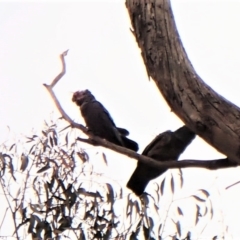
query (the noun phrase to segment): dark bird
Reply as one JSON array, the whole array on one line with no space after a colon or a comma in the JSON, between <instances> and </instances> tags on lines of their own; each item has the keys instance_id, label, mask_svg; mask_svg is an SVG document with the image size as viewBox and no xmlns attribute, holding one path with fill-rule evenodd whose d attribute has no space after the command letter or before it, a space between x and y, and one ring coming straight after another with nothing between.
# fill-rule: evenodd
<instances>
[{"instance_id":1,"label":"dark bird","mask_svg":"<svg viewBox=\"0 0 240 240\"><path fill-rule=\"evenodd\" d=\"M72 101L76 103L80 108L81 113L85 121L89 131L95 135L99 137L103 138L117 145L125 147L130 149L134 151L138 151L138 145L135 141L131 140L126 137L130 133L125 129L116 127L115 123L109 113L101 103L97 101L89 90L85 90L83 91L78 91L73 94Z\"/></svg>"},{"instance_id":2,"label":"dark bird","mask_svg":"<svg viewBox=\"0 0 240 240\"><path fill-rule=\"evenodd\" d=\"M191 142L195 137L195 133L185 126L183 126L174 132L168 131L162 133L155 137L152 141L144 150L142 154L143 155L150 157L158 161L177 160L180 155ZM137 167L131 177L126 186L133 191L137 196L141 195L144 191L149 181L159 176L165 172L168 168L154 168L142 163L138 161Z\"/></svg>"}]
</instances>

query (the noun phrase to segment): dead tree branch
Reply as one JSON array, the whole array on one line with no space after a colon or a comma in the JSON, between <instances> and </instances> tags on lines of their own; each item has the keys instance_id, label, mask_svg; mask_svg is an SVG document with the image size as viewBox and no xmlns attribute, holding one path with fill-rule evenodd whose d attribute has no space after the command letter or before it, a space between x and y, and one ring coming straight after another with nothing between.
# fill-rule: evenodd
<instances>
[{"instance_id":1,"label":"dead tree branch","mask_svg":"<svg viewBox=\"0 0 240 240\"><path fill-rule=\"evenodd\" d=\"M67 114L62 107L57 98L53 90L54 87L63 76L65 75L66 71L66 65L64 57L67 55L68 51L68 50L59 55L62 63L62 70L54 79L50 85L46 84L42 84L45 86L54 102L57 108L62 116L66 121L70 123L70 124L73 128L77 128L87 134L88 132L86 128L82 125L74 122Z\"/></svg>"},{"instance_id":2,"label":"dead tree branch","mask_svg":"<svg viewBox=\"0 0 240 240\"><path fill-rule=\"evenodd\" d=\"M234 167L238 166L238 164L233 162L230 162L227 158L223 159L207 160L193 160L189 159L178 161L171 160L163 161L157 161L153 159L143 155L137 153L133 151L120 146L114 144L105 140L103 140L100 137L99 140L101 139L101 144L99 144L98 137L95 138L97 139L87 139L77 138L79 141L93 145L97 146L99 145L105 147L114 151L125 155L131 158L133 158L141 162L153 167L161 168L166 167L170 169L175 168L179 168L196 167L205 168L210 170L214 170L223 168Z\"/></svg>"},{"instance_id":3,"label":"dead tree branch","mask_svg":"<svg viewBox=\"0 0 240 240\"><path fill-rule=\"evenodd\" d=\"M79 129L89 137L88 139L78 138L76 139L82 142L90 144L94 146L101 146L122 154L135 159L144 163L150 165L154 167L180 168L193 167L199 167L213 170L221 168L236 167L238 164L234 162L230 162L227 158L225 159L221 159L205 161L201 160L193 160L171 161L172 160L162 162L158 162L155 160L137 153L133 151L123 147L114 144L106 140L93 135L81 124L75 123L67 114L63 109L60 104L53 90L53 88L56 84L64 75L66 71L65 59L64 58L68 52L65 52L59 56L62 62L62 70L50 85L44 84L46 88L51 96L57 108L62 116L71 126L71 127Z\"/></svg>"}]
</instances>

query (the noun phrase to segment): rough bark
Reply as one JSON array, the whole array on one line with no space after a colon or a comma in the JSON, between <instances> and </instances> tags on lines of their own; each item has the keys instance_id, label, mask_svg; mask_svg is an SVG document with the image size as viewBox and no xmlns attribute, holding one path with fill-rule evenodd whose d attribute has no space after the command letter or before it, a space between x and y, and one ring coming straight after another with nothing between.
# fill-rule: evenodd
<instances>
[{"instance_id":1,"label":"rough bark","mask_svg":"<svg viewBox=\"0 0 240 240\"><path fill-rule=\"evenodd\" d=\"M172 110L186 125L216 149L227 156L232 161L240 163L240 145L239 141L240 135L240 109L217 93L206 84L197 74L188 58L183 46L176 27L171 7L170 0L126 0L126 4L130 17L137 43L142 51L142 55L148 74L155 82L158 88Z\"/></svg>"}]
</instances>

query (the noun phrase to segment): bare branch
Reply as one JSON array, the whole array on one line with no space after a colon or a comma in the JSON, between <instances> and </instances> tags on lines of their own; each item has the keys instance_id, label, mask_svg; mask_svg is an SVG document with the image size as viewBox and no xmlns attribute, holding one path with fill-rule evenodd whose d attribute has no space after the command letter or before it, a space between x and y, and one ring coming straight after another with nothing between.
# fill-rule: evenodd
<instances>
[{"instance_id":1,"label":"bare branch","mask_svg":"<svg viewBox=\"0 0 240 240\"><path fill-rule=\"evenodd\" d=\"M93 137L93 139L89 139L77 138L79 141L90 144L94 146L102 146L135 159L150 166L160 168L168 168L170 169L175 168L179 168L196 167L205 168L210 170L214 170L224 168L234 167L238 166L238 164L234 162L229 161L227 158L222 159L208 160L194 160L190 159L178 161L172 160L171 159L164 161L157 161L153 159L146 156L144 156L126 148L116 145L103 139L97 137Z\"/></svg>"},{"instance_id":2,"label":"bare branch","mask_svg":"<svg viewBox=\"0 0 240 240\"><path fill-rule=\"evenodd\" d=\"M60 56L62 64L62 70L59 74L59 75L56 76L51 85L51 88L53 88L61 78L65 75L66 71L66 66L64 58L67 54L69 50L65 50L67 51L63 52Z\"/></svg>"},{"instance_id":3,"label":"bare branch","mask_svg":"<svg viewBox=\"0 0 240 240\"><path fill-rule=\"evenodd\" d=\"M64 52L60 55L60 57L62 64L62 70L54 79L50 85L46 84L43 84L46 88L51 96L57 108L61 114L64 119L68 122L70 123L70 124L73 128L77 128L81 130L85 133L87 134L88 131L87 130L82 124L75 123L67 114L63 109L60 104L53 90L53 88L61 78L65 75L66 71L66 66L64 57L67 55L68 51L68 50Z\"/></svg>"},{"instance_id":4,"label":"bare branch","mask_svg":"<svg viewBox=\"0 0 240 240\"><path fill-rule=\"evenodd\" d=\"M159 162L155 160L145 156L139 154L133 151L123 147L114 144L104 139L98 138L100 137L95 136L88 131L86 127L73 121L62 108L53 90L53 88L59 80L63 77L66 72L66 66L64 57L67 55L67 51L66 51L59 56L62 62L62 70L53 81L50 85L44 84L46 88L51 96L57 108L65 120L70 123L71 127L79 129L89 137L88 139L78 138L76 140L90 144L94 146L101 146L112 150L137 160L154 167L176 168L197 167L205 168L213 170L221 168L235 167L239 164L231 162L227 159L222 159L205 161L201 160L190 160L174 161L168 160L170 161Z\"/></svg>"}]
</instances>

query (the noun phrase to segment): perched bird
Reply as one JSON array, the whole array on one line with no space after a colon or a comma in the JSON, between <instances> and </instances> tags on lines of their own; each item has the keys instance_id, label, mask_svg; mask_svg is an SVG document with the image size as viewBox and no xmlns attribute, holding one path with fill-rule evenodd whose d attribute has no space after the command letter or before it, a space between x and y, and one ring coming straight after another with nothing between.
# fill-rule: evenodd
<instances>
[{"instance_id":1,"label":"perched bird","mask_svg":"<svg viewBox=\"0 0 240 240\"><path fill-rule=\"evenodd\" d=\"M142 154L143 155L150 157L158 161L177 160L180 155L191 142L195 137L195 133L185 126L183 126L174 132L170 131L167 131L160 134L145 148ZM141 195L144 191L149 181L159 176L165 172L168 168L154 168L140 162L139 161L135 170L127 184L127 187L133 191L137 196Z\"/></svg>"},{"instance_id":2,"label":"perched bird","mask_svg":"<svg viewBox=\"0 0 240 240\"><path fill-rule=\"evenodd\" d=\"M129 133L126 129L116 127L115 123L109 113L101 103L97 101L89 90L82 91L78 91L73 94L72 101L76 103L80 107L81 113L83 117L90 132L97 136L105 139L117 145L125 147L130 149L134 151L138 151L138 145L135 141L131 140L126 137Z\"/></svg>"}]
</instances>

